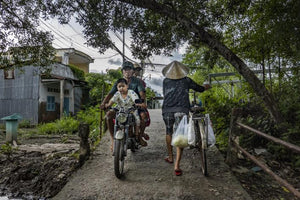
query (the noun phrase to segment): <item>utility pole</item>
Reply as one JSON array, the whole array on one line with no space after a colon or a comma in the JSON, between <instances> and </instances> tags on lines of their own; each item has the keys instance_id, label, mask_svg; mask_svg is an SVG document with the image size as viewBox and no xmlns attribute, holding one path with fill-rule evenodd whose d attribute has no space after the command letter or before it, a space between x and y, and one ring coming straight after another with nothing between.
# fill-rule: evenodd
<instances>
[{"instance_id":1,"label":"utility pole","mask_svg":"<svg viewBox=\"0 0 300 200\"><path fill-rule=\"evenodd\" d=\"M125 60L125 30L123 26L123 64Z\"/></svg>"}]
</instances>

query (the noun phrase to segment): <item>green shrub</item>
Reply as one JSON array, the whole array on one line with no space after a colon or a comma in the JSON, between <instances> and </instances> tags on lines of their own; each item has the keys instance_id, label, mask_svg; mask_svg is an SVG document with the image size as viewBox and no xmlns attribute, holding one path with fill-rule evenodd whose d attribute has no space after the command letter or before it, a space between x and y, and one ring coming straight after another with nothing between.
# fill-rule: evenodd
<instances>
[{"instance_id":1,"label":"green shrub","mask_svg":"<svg viewBox=\"0 0 300 200\"><path fill-rule=\"evenodd\" d=\"M72 134L78 131L79 123L77 120L72 117L63 117L63 118L54 122L43 124L42 124L37 127L40 134Z\"/></svg>"},{"instance_id":2,"label":"green shrub","mask_svg":"<svg viewBox=\"0 0 300 200\"><path fill-rule=\"evenodd\" d=\"M61 119L56 121L57 126L58 130L57 132L60 134L72 134L78 132L79 122L77 120L72 117L64 117Z\"/></svg>"},{"instance_id":3,"label":"green shrub","mask_svg":"<svg viewBox=\"0 0 300 200\"><path fill-rule=\"evenodd\" d=\"M84 71L80 69L80 68L75 65L71 64L68 65L75 76L80 80L85 80L85 75Z\"/></svg>"},{"instance_id":4,"label":"green shrub","mask_svg":"<svg viewBox=\"0 0 300 200\"><path fill-rule=\"evenodd\" d=\"M37 130L38 128L38 133L41 134L55 134L57 132L57 128L55 123L53 122L49 123L47 123L38 125Z\"/></svg>"},{"instance_id":5,"label":"green shrub","mask_svg":"<svg viewBox=\"0 0 300 200\"><path fill-rule=\"evenodd\" d=\"M99 139L99 135L100 129L99 127L100 123L100 111L99 106L95 106L93 107L89 107L84 110L82 110L78 112L76 117L68 117L66 116L61 119L54 122L49 123L41 124L37 126L38 132L40 134L72 134L78 132L79 124L81 123L85 123L89 125L90 131L89 137L93 144ZM104 117L104 112L103 114L103 119Z\"/></svg>"},{"instance_id":6,"label":"green shrub","mask_svg":"<svg viewBox=\"0 0 300 200\"><path fill-rule=\"evenodd\" d=\"M92 142L94 143L99 138L100 128L99 129L100 123L100 111L99 106L92 106L90 107L89 107L85 110L83 110L77 113L77 118L80 122L88 124L90 129L90 133L89 136ZM102 110L101 112L103 112Z\"/></svg>"},{"instance_id":7,"label":"green shrub","mask_svg":"<svg viewBox=\"0 0 300 200\"><path fill-rule=\"evenodd\" d=\"M25 120L21 120L19 123L18 127L21 128L30 128L31 127L31 123L30 120L24 119Z\"/></svg>"}]
</instances>

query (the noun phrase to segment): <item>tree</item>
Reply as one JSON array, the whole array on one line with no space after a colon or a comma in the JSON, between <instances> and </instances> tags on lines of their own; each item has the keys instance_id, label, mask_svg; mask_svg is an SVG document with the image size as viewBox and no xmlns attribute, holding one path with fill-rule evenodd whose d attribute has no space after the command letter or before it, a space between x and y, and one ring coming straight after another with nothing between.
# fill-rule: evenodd
<instances>
[{"instance_id":1,"label":"tree","mask_svg":"<svg viewBox=\"0 0 300 200\"><path fill-rule=\"evenodd\" d=\"M0 1L0 10L1 14L0 23L0 68L19 67L30 64L41 66L45 66L51 63L54 53L54 49L52 46L52 42L53 38L49 32L43 32L38 30L39 18L41 13L46 14L46 7L39 1L24 1L20 0L8 1L2 0L4 1Z\"/></svg>"},{"instance_id":2,"label":"tree","mask_svg":"<svg viewBox=\"0 0 300 200\"><path fill-rule=\"evenodd\" d=\"M271 78L270 69L276 69L281 80L283 74L281 69L287 67L294 67L299 65L299 56L300 40L298 36L300 28L300 15L299 17L300 2L296 0L287 1L285 0L278 0L274 1L270 0L268 1L244 1L245 6L241 7L242 4L233 5L229 3L223 5L230 15L229 23L226 24L226 32L224 35L227 42L235 52L249 62L253 63L261 67L264 72L263 75L267 74L267 66L269 69L269 77ZM226 2L231 2L230 0Z\"/></svg>"},{"instance_id":3,"label":"tree","mask_svg":"<svg viewBox=\"0 0 300 200\"><path fill-rule=\"evenodd\" d=\"M108 48L116 47L109 37L109 31L120 32L126 30L130 30L133 42L131 45L135 56L142 59L153 54L168 54L183 43L187 42L197 48L204 45L215 51L226 59L244 78L252 87L255 92L263 99L269 111L276 121L281 121L280 114L277 109L277 105L272 96L266 88L249 68L241 58L225 45L222 41L223 32L220 28L225 27L230 15L226 12L230 9L238 8L239 13L243 13L251 5L260 1L239 1L225 0L221 1L207 0L200 1L196 0L185 1L181 0L174 1L170 0L107 0L98 1L86 0L88 1L80 0L49 1L43 2L35 0L31 1L31 5L39 5L41 9L37 9L34 11L42 13L44 18L51 16L57 16L61 23L66 23L70 18L70 16L75 16L78 23L83 26L88 45L98 48L99 52L103 52ZM275 1L269 0L264 4L271 5ZM19 4L23 9L27 8ZM222 7L223 2L226 6ZM226 11L224 15L222 11Z\"/></svg>"},{"instance_id":4,"label":"tree","mask_svg":"<svg viewBox=\"0 0 300 200\"><path fill-rule=\"evenodd\" d=\"M107 74L91 73L86 74L86 79L84 79L88 82L88 86L90 90L89 92L90 100L92 104L96 104L103 101L103 97L109 92L112 87L112 84L118 79L123 77L121 70L117 70L111 69L107 71Z\"/></svg>"},{"instance_id":5,"label":"tree","mask_svg":"<svg viewBox=\"0 0 300 200\"><path fill-rule=\"evenodd\" d=\"M195 46L199 46L202 42L212 49L216 51L226 59L245 79L253 88L256 92L264 101L271 114L277 122L281 122L282 120L278 111L276 102L269 92L256 76L239 57L207 31L206 32L205 27L194 19L186 15L189 10L192 15L194 9L181 11L179 7L190 3L192 4L184 7L184 9L189 8L193 5L197 5L196 2L191 1L187 2L175 3L172 4L172 1L166 1L165 4L155 1L122 0L125 2L149 10L154 14L150 16L155 19L149 24L159 26L163 24L168 28L170 28L170 37L164 37L164 40L168 42L166 45L167 48L175 47L172 39L180 41L186 40ZM134 41L138 41L145 37L139 35L139 33L143 33L137 27L133 32L133 37L138 36ZM140 43L137 42L137 45L144 47ZM138 16L142 16L142 12L139 12ZM146 23L140 22L142 25ZM190 35L190 39L186 37ZM183 35L184 32L188 34ZM145 10L145 16L147 13Z\"/></svg>"}]
</instances>

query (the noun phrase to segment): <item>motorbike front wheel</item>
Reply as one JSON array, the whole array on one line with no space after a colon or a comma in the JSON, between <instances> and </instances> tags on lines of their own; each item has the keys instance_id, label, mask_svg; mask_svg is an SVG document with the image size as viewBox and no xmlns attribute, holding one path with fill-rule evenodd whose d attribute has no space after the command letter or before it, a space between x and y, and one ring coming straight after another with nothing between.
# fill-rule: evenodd
<instances>
[{"instance_id":1,"label":"motorbike front wheel","mask_svg":"<svg viewBox=\"0 0 300 200\"><path fill-rule=\"evenodd\" d=\"M123 173L125 157L124 150L124 139L118 140L118 138L115 142L115 147L114 164L114 168L115 176L120 179Z\"/></svg>"}]
</instances>

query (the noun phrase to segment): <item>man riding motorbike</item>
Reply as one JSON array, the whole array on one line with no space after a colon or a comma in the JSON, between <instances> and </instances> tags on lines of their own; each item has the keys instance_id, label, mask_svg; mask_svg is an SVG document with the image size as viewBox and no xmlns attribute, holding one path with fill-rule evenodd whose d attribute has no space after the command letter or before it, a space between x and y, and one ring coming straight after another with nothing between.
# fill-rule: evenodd
<instances>
[{"instance_id":1,"label":"man riding motorbike","mask_svg":"<svg viewBox=\"0 0 300 200\"><path fill-rule=\"evenodd\" d=\"M145 89L143 85L139 79L133 76L133 73L134 67L132 63L128 61L126 61L122 64L122 68L123 78L128 82L129 88L130 89L134 91L138 94L139 98L145 101ZM115 117L115 113L113 110L109 110L106 114L106 118L107 126L109 130L111 138L111 149L113 149L113 120ZM115 83L112 88L108 94L103 100L100 106L100 109L104 110L105 106L117 91L117 83ZM140 131L139 133L140 143L143 146L147 146L147 142L146 142L141 138L144 137L148 137L144 134L145 133ZM140 114L141 120L140 126L140 130L144 130L145 128L145 119L146 115L144 115Z\"/></svg>"}]
</instances>

